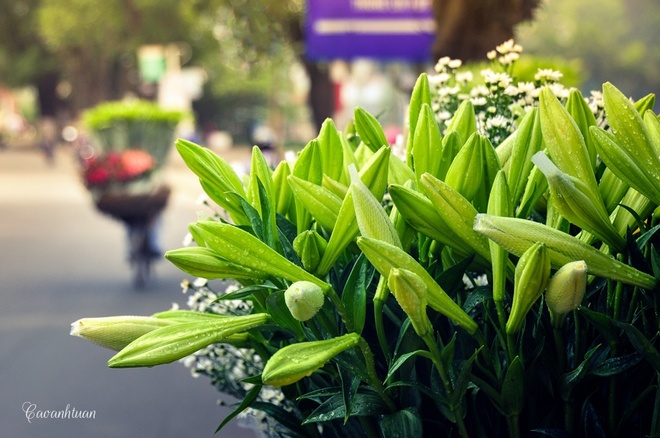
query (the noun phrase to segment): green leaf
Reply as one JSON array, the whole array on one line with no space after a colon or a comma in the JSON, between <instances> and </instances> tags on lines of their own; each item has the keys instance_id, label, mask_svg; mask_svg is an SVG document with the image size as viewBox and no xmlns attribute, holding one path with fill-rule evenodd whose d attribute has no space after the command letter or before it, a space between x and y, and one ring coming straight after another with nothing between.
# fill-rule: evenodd
<instances>
[{"instance_id":1,"label":"green leaf","mask_svg":"<svg viewBox=\"0 0 660 438\"><path fill-rule=\"evenodd\" d=\"M584 356L584 360L573 370L561 376L560 383L560 390L563 398L568 399L573 388L579 384L594 368L604 362L609 352L609 348L599 344L587 351Z\"/></svg>"},{"instance_id":2,"label":"green leaf","mask_svg":"<svg viewBox=\"0 0 660 438\"><path fill-rule=\"evenodd\" d=\"M595 367L591 373L597 376L604 377L612 376L623 372L631 368L636 365L642 360L642 356L637 353L628 355L610 358Z\"/></svg>"},{"instance_id":3,"label":"green leaf","mask_svg":"<svg viewBox=\"0 0 660 438\"><path fill-rule=\"evenodd\" d=\"M302 425L318 422L324 422L344 418L346 414L342 395L337 395L328 399L318 407L303 421ZM380 396L375 393L371 392L359 392L355 397L352 406L352 411L351 416L376 416L381 415L387 412L387 407Z\"/></svg>"},{"instance_id":4,"label":"green leaf","mask_svg":"<svg viewBox=\"0 0 660 438\"><path fill-rule=\"evenodd\" d=\"M354 400L361 382L361 377L353 375L348 371L339 366L338 365L338 369L342 385L342 393L345 409L344 423L345 425L351 415Z\"/></svg>"},{"instance_id":5,"label":"green leaf","mask_svg":"<svg viewBox=\"0 0 660 438\"><path fill-rule=\"evenodd\" d=\"M621 321L613 321L613 324L624 332L637 352L641 354L648 363L654 368L657 373L660 373L660 354L652 344L639 329L632 325Z\"/></svg>"},{"instance_id":6,"label":"green leaf","mask_svg":"<svg viewBox=\"0 0 660 438\"><path fill-rule=\"evenodd\" d=\"M290 261L252 235L232 225L206 221L194 223L190 227L203 237L207 245L222 257L233 263L278 277L282 277L291 281L305 280L314 283L326 290L331 286L321 280Z\"/></svg>"},{"instance_id":7,"label":"green leaf","mask_svg":"<svg viewBox=\"0 0 660 438\"><path fill-rule=\"evenodd\" d=\"M506 416L518 416L524 407L524 370L522 362L519 356L516 356L508 367L502 384L501 401L501 406Z\"/></svg>"},{"instance_id":8,"label":"green leaf","mask_svg":"<svg viewBox=\"0 0 660 438\"><path fill-rule=\"evenodd\" d=\"M392 377L397 370L409 359L416 356L421 356L431 360L433 359L431 354L426 350L418 350L404 354L399 357L391 364L386 377L383 383L387 383Z\"/></svg>"},{"instance_id":9,"label":"green leaf","mask_svg":"<svg viewBox=\"0 0 660 438\"><path fill-rule=\"evenodd\" d=\"M374 270L369 263L367 258L362 253L357 259L353 266L344 286L341 298L345 306L356 333L361 334L365 324L366 318L366 295L368 286L370 285L374 275Z\"/></svg>"},{"instance_id":10,"label":"green leaf","mask_svg":"<svg viewBox=\"0 0 660 438\"><path fill-rule=\"evenodd\" d=\"M310 432L301 426L301 419L293 413L276 404L257 401L254 401L249 407L263 412L283 426L287 429L287 437L296 438L306 438L310 436Z\"/></svg>"},{"instance_id":11,"label":"green leaf","mask_svg":"<svg viewBox=\"0 0 660 438\"><path fill-rule=\"evenodd\" d=\"M232 413L229 414L221 423L216 430L215 433L217 433L234 418L239 414L245 411L257 398L260 392L263 385L256 385L250 389L243 400Z\"/></svg>"},{"instance_id":12,"label":"green leaf","mask_svg":"<svg viewBox=\"0 0 660 438\"><path fill-rule=\"evenodd\" d=\"M293 317L286 304L283 291L276 291L269 295L266 301L266 309L275 323L284 329L293 332L299 341L305 338L300 322Z\"/></svg>"},{"instance_id":13,"label":"green leaf","mask_svg":"<svg viewBox=\"0 0 660 438\"><path fill-rule=\"evenodd\" d=\"M380 421L380 428L384 437L393 438L400 438L419 437L423 436L423 428L422 419L417 409L411 407L404 409L393 414L387 415Z\"/></svg>"}]
</instances>

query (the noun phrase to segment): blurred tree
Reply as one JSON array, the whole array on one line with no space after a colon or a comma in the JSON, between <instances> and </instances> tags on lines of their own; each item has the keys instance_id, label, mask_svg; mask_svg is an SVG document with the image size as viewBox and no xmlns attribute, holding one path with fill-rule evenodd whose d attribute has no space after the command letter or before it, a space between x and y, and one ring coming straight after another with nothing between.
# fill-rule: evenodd
<instances>
[{"instance_id":1,"label":"blurred tree","mask_svg":"<svg viewBox=\"0 0 660 438\"><path fill-rule=\"evenodd\" d=\"M658 70L660 63L660 48L657 43L657 28L660 21L660 3L656 0L556 0L544 2L538 11L536 21L522 25L517 30L518 40L524 47L526 52L580 60L585 69L585 91L600 89L603 82L610 81L627 94L635 98L641 98L643 93L660 93L660 76Z\"/></svg>"},{"instance_id":2,"label":"blurred tree","mask_svg":"<svg viewBox=\"0 0 660 438\"><path fill-rule=\"evenodd\" d=\"M35 30L38 29L37 11L41 0L22 0L13 2L0 2L0 77L5 84L15 88L31 84L36 87L39 100L40 114L47 116L54 116L63 103L56 93L56 87L60 80L60 73L56 59L43 42Z\"/></svg>"},{"instance_id":3,"label":"blurred tree","mask_svg":"<svg viewBox=\"0 0 660 438\"><path fill-rule=\"evenodd\" d=\"M541 0L433 0L433 7L436 24L436 37L432 50L433 56L436 60L443 56L447 56L465 61L474 60L482 60L488 51L514 36L514 28L519 23L533 18L533 13L539 4Z\"/></svg>"},{"instance_id":4,"label":"blurred tree","mask_svg":"<svg viewBox=\"0 0 660 438\"><path fill-rule=\"evenodd\" d=\"M174 0L125 0L106 2L91 0L41 0L38 12L39 35L47 47L57 57L60 67L71 84L71 100L74 112L105 100L119 97L124 91L137 83L136 69L134 58L137 48L144 44L162 44L183 41L192 26L197 2L181 2Z\"/></svg>"}]
</instances>

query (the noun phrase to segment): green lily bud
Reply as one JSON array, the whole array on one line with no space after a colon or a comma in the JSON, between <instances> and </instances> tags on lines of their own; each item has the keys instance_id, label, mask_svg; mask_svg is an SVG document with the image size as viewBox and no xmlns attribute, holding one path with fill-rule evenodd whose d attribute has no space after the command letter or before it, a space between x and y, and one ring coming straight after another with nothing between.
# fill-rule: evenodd
<instances>
[{"instance_id":1,"label":"green lily bud","mask_svg":"<svg viewBox=\"0 0 660 438\"><path fill-rule=\"evenodd\" d=\"M389 193L395 205L400 213L412 228L433 239L441 243L461 251L460 255L467 256L473 252L466 248L463 242L452 230L437 213L430 200L417 191L400 185L393 185L389 187Z\"/></svg>"},{"instance_id":2,"label":"green lily bud","mask_svg":"<svg viewBox=\"0 0 660 438\"><path fill-rule=\"evenodd\" d=\"M459 106L447 127L447 131L456 131L460 134L460 138L465 142L473 133L477 132L477 128L475 111L472 103L469 99L463 101Z\"/></svg>"},{"instance_id":3,"label":"green lily bud","mask_svg":"<svg viewBox=\"0 0 660 438\"><path fill-rule=\"evenodd\" d=\"M397 157L393 153L389 159L388 176L388 184L397 184L404 185L408 181L416 181L415 173L406 163Z\"/></svg>"},{"instance_id":4,"label":"green lily bud","mask_svg":"<svg viewBox=\"0 0 660 438\"><path fill-rule=\"evenodd\" d=\"M391 269L388 279L388 286L392 292L400 306L408 316L415 331L421 338L427 335L433 331L429 318L426 313L427 299L427 292L426 287L421 278L412 272L404 269Z\"/></svg>"},{"instance_id":5,"label":"green lily bud","mask_svg":"<svg viewBox=\"0 0 660 438\"><path fill-rule=\"evenodd\" d=\"M423 267L410 255L398 247L382 241L365 237L359 237L357 243L364 254L383 277L388 278L392 269L404 269L412 272L422 280L426 287L428 304L435 310L446 316L472 334L477 330L478 326L470 316L458 305L454 302Z\"/></svg>"},{"instance_id":6,"label":"green lily bud","mask_svg":"<svg viewBox=\"0 0 660 438\"><path fill-rule=\"evenodd\" d=\"M512 205L517 205L524 192L529 176L533 168L531 157L542 148L542 138L539 112L537 108L534 108L524 116L520 123L519 128L504 142L511 141L511 156L509 160L509 164L506 174L512 197L511 201ZM498 155L501 161L501 155L502 144L497 149Z\"/></svg>"},{"instance_id":7,"label":"green lily bud","mask_svg":"<svg viewBox=\"0 0 660 438\"><path fill-rule=\"evenodd\" d=\"M657 204L660 204L660 157L642 117L634 106L618 89L608 82L603 85L603 96L606 114L613 135L609 137L603 134L602 130L594 127L590 128L592 135L597 134L594 138L600 157L614 173L641 193L647 196Z\"/></svg>"},{"instance_id":8,"label":"green lily bud","mask_svg":"<svg viewBox=\"0 0 660 438\"><path fill-rule=\"evenodd\" d=\"M418 78L412 90L409 108L408 127L408 136L406 148L406 156L409 161L407 164L410 168L413 165L412 160L413 140L420 113L424 104L431 105L432 101L430 88L427 73L422 73Z\"/></svg>"},{"instance_id":9,"label":"green lily bud","mask_svg":"<svg viewBox=\"0 0 660 438\"><path fill-rule=\"evenodd\" d=\"M442 141L442 154L440 158L440 165L436 175L437 178L444 181L446 177L448 170L464 143L457 131L447 130Z\"/></svg>"},{"instance_id":10,"label":"green lily bud","mask_svg":"<svg viewBox=\"0 0 660 438\"><path fill-rule=\"evenodd\" d=\"M426 103L422 105L416 127L414 129L412 153L415 173L418 181L424 173L428 172L433 175L437 175L439 170L442 153L442 138L441 133L430 105Z\"/></svg>"},{"instance_id":11,"label":"green lily bud","mask_svg":"<svg viewBox=\"0 0 660 438\"><path fill-rule=\"evenodd\" d=\"M550 88L546 87L541 91L539 104L541 127L543 135L543 140L554 163L562 172L582 182L587 192L592 199L598 195L598 189L590 156L584 139L577 125L566 109L559 101Z\"/></svg>"},{"instance_id":12,"label":"green lily bud","mask_svg":"<svg viewBox=\"0 0 660 438\"><path fill-rule=\"evenodd\" d=\"M539 223L523 219L502 217L486 214L480 214L475 217L474 230L496 242L511 253L520 256L534 244L540 242L545 244L553 267L557 269L567 263L579 260L584 260L588 266L591 274L633 285L648 289L653 289L657 283L655 278L623 263L568 234Z\"/></svg>"},{"instance_id":13,"label":"green lily bud","mask_svg":"<svg viewBox=\"0 0 660 438\"><path fill-rule=\"evenodd\" d=\"M350 190L352 191L355 214L359 229L362 235L384 241L396 246L401 247L401 243L395 228L381 204L373 195L361 180L354 166L350 166L349 170L351 178L351 183Z\"/></svg>"},{"instance_id":14,"label":"green lily bud","mask_svg":"<svg viewBox=\"0 0 660 438\"><path fill-rule=\"evenodd\" d=\"M341 208L342 200L329 190L321 186L299 178L293 175L288 177L288 182L296 200L308 211L321 226L328 230L332 230L335 225L340 208Z\"/></svg>"},{"instance_id":15,"label":"green lily bud","mask_svg":"<svg viewBox=\"0 0 660 438\"><path fill-rule=\"evenodd\" d=\"M452 188L446 183L428 174L422 175L422 187L426 192L433 206L438 214L451 229L458 236L472 249L486 260L490 260L490 251L488 240L481 235L475 232L472 227L477 211L462 195Z\"/></svg>"},{"instance_id":16,"label":"green lily bud","mask_svg":"<svg viewBox=\"0 0 660 438\"><path fill-rule=\"evenodd\" d=\"M545 244L538 242L533 244L530 248L523 253L516 266L515 273L513 298L512 307L506 326L506 332L510 335L517 333L528 312L544 291L548 283L551 269L551 264Z\"/></svg>"},{"instance_id":17,"label":"green lily bud","mask_svg":"<svg viewBox=\"0 0 660 438\"><path fill-rule=\"evenodd\" d=\"M616 231L612 225L600 195L595 196L582 181L560 171L548 157L543 152L539 152L532 157L532 161L544 174L548 180L551 197L551 201L560 214L572 223L584 229L597 236L614 248L621 250L625 245L625 241Z\"/></svg>"},{"instance_id":18,"label":"green lily bud","mask_svg":"<svg viewBox=\"0 0 660 438\"><path fill-rule=\"evenodd\" d=\"M660 156L660 120L656 114L652 110L648 110L643 113L643 119L648 131L649 138L654 150L656 154Z\"/></svg>"},{"instance_id":19,"label":"green lily bud","mask_svg":"<svg viewBox=\"0 0 660 438\"><path fill-rule=\"evenodd\" d=\"M348 187L342 183L331 178L324 174L323 177L322 186L334 194L342 200L347 195ZM354 163L350 163L355 165L357 167Z\"/></svg>"},{"instance_id":20,"label":"green lily bud","mask_svg":"<svg viewBox=\"0 0 660 438\"><path fill-rule=\"evenodd\" d=\"M153 366L173 362L213 343L224 342L233 336L262 325L269 321L270 316L265 313L240 316L222 317L213 322L206 319L190 322L183 322L155 329L137 338L120 351L107 362L110 367L132 367Z\"/></svg>"},{"instance_id":21,"label":"green lily bud","mask_svg":"<svg viewBox=\"0 0 660 438\"><path fill-rule=\"evenodd\" d=\"M647 111L653 109L655 105L656 97L654 93L650 93L645 96L639 99L634 102L634 107L639 113L643 115Z\"/></svg>"},{"instance_id":22,"label":"green lily bud","mask_svg":"<svg viewBox=\"0 0 660 438\"><path fill-rule=\"evenodd\" d=\"M475 197L482 183L484 162L483 150L481 146L481 137L479 133L474 133L457 154L448 170L444 181L448 185L462 195L467 201L472 201Z\"/></svg>"},{"instance_id":23,"label":"green lily bud","mask_svg":"<svg viewBox=\"0 0 660 438\"><path fill-rule=\"evenodd\" d=\"M317 185L321 185L322 181L322 167L320 146L318 140L311 140L301 151L297 159L292 172L294 176ZM295 202L295 221L298 233L308 229L311 223L311 216L300 200L296 197Z\"/></svg>"},{"instance_id":24,"label":"green lily bud","mask_svg":"<svg viewBox=\"0 0 660 438\"><path fill-rule=\"evenodd\" d=\"M350 189L344 198L338 214L337 220L321 262L316 270L320 277L327 274L339 256L354 239L358 235L359 230L355 215L353 196ZM361 180L370 190L376 199L382 199L386 188L388 175L387 168L391 155L390 148L381 148L361 169L359 172Z\"/></svg>"},{"instance_id":25,"label":"green lily bud","mask_svg":"<svg viewBox=\"0 0 660 438\"><path fill-rule=\"evenodd\" d=\"M291 169L289 163L283 159L276 167L272 175L274 191L276 195L275 204L277 213L285 217L289 211L292 202L293 196L292 192L288 184L287 178L291 173Z\"/></svg>"},{"instance_id":26,"label":"green lily bud","mask_svg":"<svg viewBox=\"0 0 660 438\"><path fill-rule=\"evenodd\" d=\"M340 180L342 173L344 164L343 147L341 138L332 119L328 118L323 122L317 139L319 145L321 156L323 174L335 180Z\"/></svg>"},{"instance_id":27,"label":"green lily bud","mask_svg":"<svg viewBox=\"0 0 660 438\"><path fill-rule=\"evenodd\" d=\"M296 343L284 347L273 354L266 364L262 373L262 380L264 384L280 387L295 383L305 377L309 376L314 372L325 365L332 358L342 352L358 345L361 338L357 333L350 333L339 337L326 340Z\"/></svg>"},{"instance_id":28,"label":"green lily bud","mask_svg":"<svg viewBox=\"0 0 660 438\"><path fill-rule=\"evenodd\" d=\"M286 305L294 318L299 321L303 322L308 320L318 313L324 302L325 297L322 289L316 284L306 281L299 281L294 283L286 290L284 295Z\"/></svg>"},{"instance_id":29,"label":"green lily bud","mask_svg":"<svg viewBox=\"0 0 660 438\"><path fill-rule=\"evenodd\" d=\"M292 281L306 280L314 283L327 290L331 286L293 263L251 234L233 225L209 221L201 221L190 225L190 228L202 237L207 246L214 251L221 257L234 264Z\"/></svg>"},{"instance_id":30,"label":"green lily bud","mask_svg":"<svg viewBox=\"0 0 660 438\"><path fill-rule=\"evenodd\" d=\"M327 246L327 243L323 237L314 230L307 230L297 236L292 243L295 251L301 261L304 268L309 272L313 272L319 264Z\"/></svg>"},{"instance_id":31,"label":"green lily bud","mask_svg":"<svg viewBox=\"0 0 660 438\"><path fill-rule=\"evenodd\" d=\"M542 200L544 195L548 188L548 184L547 180L539 168L534 166L529 175L521 198L515 212L515 216L521 218L527 218L538 203Z\"/></svg>"},{"instance_id":32,"label":"green lily bud","mask_svg":"<svg viewBox=\"0 0 660 438\"><path fill-rule=\"evenodd\" d=\"M559 327L562 323L566 315L577 308L581 303L586 291L587 277L587 264L582 260L566 264L559 269L550 280L546 291L545 300L551 315L552 322L555 327Z\"/></svg>"},{"instance_id":33,"label":"green lily bud","mask_svg":"<svg viewBox=\"0 0 660 438\"><path fill-rule=\"evenodd\" d=\"M489 245L492 263L493 281L493 301L500 302L504 301L504 293L506 280L508 253L503 248L493 241L489 239ZM509 189L504 171L502 169L497 175L491 191L487 210L489 214L501 216L511 216L513 210L509 193Z\"/></svg>"},{"instance_id":34,"label":"green lily bud","mask_svg":"<svg viewBox=\"0 0 660 438\"><path fill-rule=\"evenodd\" d=\"M636 212L638 216L643 218L648 216L653 210L655 204L645 196L632 188L629 188L627 192L621 200L620 204L624 205ZM636 226L637 218L631 214L629 210L620 206L617 206L612 214L613 218L613 225L622 236L631 227Z\"/></svg>"},{"instance_id":35,"label":"green lily bud","mask_svg":"<svg viewBox=\"0 0 660 438\"><path fill-rule=\"evenodd\" d=\"M597 153L589 132L589 127L597 125L597 122L593 113L581 93L576 89L572 89L566 102L566 109L576 123L577 126L584 139L590 159L593 170L596 168Z\"/></svg>"},{"instance_id":36,"label":"green lily bud","mask_svg":"<svg viewBox=\"0 0 660 438\"><path fill-rule=\"evenodd\" d=\"M616 176L609 168L606 168L599 182L599 191L603 200L606 210L610 213L614 210L628 190L629 185Z\"/></svg>"},{"instance_id":37,"label":"green lily bud","mask_svg":"<svg viewBox=\"0 0 660 438\"><path fill-rule=\"evenodd\" d=\"M221 257L214 251L208 248L202 247L186 247L178 249L172 250L165 252L165 258L177 267L188 274L207 279L224 279L228 278L241 279L264 279L268 277L262 272L229 262Z\"/></svg>"},{"instance_id":38,"label":"green lily bud","mask_svg":"<svg viewBox=\"0 0 660 438\"><path fill-rule=\"evenodd\" d=\"M121 350L136 339L147 333L159 328L169 326L175 324L175 322L153 317L141 316L114 316L110 317L86 318L78 320L71 324L71 328L70 335L80 337L103 347L117 351Z\"/></svg>"},{"instance_id":39,"label":"green lily bud","mask_svg":"<svg viewBox=\"0 0 660 438\"><path fill-rule=\"evenodd\" d=\"M632 151L626 150L616 137L610 133L598 127L591 127L590 129L594 142L602 160L614 174L629 185L653 200L656 204L660 204L660 175L653 176L655 171L652 167L657 158L644 162L642 157L635 156ZM656 177L658 182L653 182Z\"/></svg>"},{"instance_id":40,"label":"green lily bud","mask_svg":"<svg viewBox=\"0 0 660 438\"><path fill-rule=\"evenodd\" d=\"M355 127L360 138L369 149L374 152L378 151L382 146L389 146L389 143L382 128L382 127L375 117L362 108L356 107L354 111L354 115Z\"/></svg>"}]
</instances>

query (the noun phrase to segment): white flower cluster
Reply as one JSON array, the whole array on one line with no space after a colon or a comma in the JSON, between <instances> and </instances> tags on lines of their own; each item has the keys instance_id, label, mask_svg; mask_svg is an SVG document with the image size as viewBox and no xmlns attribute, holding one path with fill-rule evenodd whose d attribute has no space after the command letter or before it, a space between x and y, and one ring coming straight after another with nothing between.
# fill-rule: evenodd
<instances>
[{"instance_id":1,"label":"white flower cluster","mask_svg":"<svg viewBox=\"0 0 660 438\"><path fill-rule=\"evenodd\" d=\"M550 69L538 69L533 82L516 81L512 74L514 64L519 58L523 48L512 40L508 40L486 55L494 66L480 71L480 77L477 81L471 72L458 70L462 65L461 60L453 60L448 57L441 58L435 66L435 74L429 76L429 82L434 92L433 109L441 128L445 128L450 122L459 105L466 100L470 100L475 108L479 132L484 135L496 146L517 129L517 120L538 103L538 97L543 87L548 86L559 99L565 100L571 91L560 83L563 76L561 72ZM599 105L597 95L593 94L587 101L598 120L603 111L601 96Z\"/></svg>"},{"instance_id":2,"label":"white flower cluster","mask_svg":"<svg viewBox=\"0 0 660 438\"><path fill-rule=\"evenodd\" d=\"M209 377L212 383L220 392L242 400L251 388L253 384L242 382L246 378L260 374L263 370L264 364L260 356L252 349L236 347L230 344L219 343L210 345L180 360L183 364L191 370L192 376L196 378L201 375ZM205 279L199 278L192 283L185 279L181 284L184 293L188 295L187 305L193 311L225 315L244 315L249 314L252 308L248 302L241 300L217 300L221 295L236 291L240 286L236 283L229 283L222 294L212 290ZM252 429L260 429L263 436L268 437L282 436L283 430L276 421L261 411L249 408L238 416L241 424ZM281 390L271 387L263 387L257 400L279 406L287 411L292 412L295 407L291 402L287 400Z\"/></svg>"}]
</instances>

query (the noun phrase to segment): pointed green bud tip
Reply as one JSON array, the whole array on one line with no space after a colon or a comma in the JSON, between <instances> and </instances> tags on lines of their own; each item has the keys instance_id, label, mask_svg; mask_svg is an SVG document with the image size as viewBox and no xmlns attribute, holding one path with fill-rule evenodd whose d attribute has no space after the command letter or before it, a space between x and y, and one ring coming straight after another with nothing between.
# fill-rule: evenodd
<instances>
[{"instance_id":1,"label":"pointed green bud tip","mask_svg":"<svg viewBox=\"0 0 660 438\"><path fill-rule=\"evenodd\" d=\"M388 286L394 295L397 301L401 307L408 316L417 334L422 338L432 331L431 324L426 313L427 299L427 289L424 282L419 276L412 272L404 269L391 269L388 279Z\"/></svg>"},{"instance_id":2,"label":"pointed green bud tip","mask_svg":"<svg viewBox=\"0 0 660 438\"><path fill-rule=\"evenodd\" d=\"M299 281L294 283L286 290L284 295L286 305L295 319L302 322L310 319L317 314L324 302L325 297L322 289L317 285L308 281Z\"/></svg>"},{"instance_id":3,"label":"pointed green bud tip","mask_svg":"<svg viewBox=\"0 0 660 438\"><path fill-rule=\"evenodd\" d=\"M537 242L522 254L515 269L514 287L512 308L506 326L506 332L511 335L517 333L528 312L544 291L548 283L551 269L551 263L546 244Z\"/></svg>"},{"instance_id":4,"label":"pointed green bud tip","mask_svg":"<svg viewBox=\"0 0 660 438\"><path fill-rule=\"evenodd\" d=\"M316 269L320 262L327 246L326 240L317 232L313 230L306 230L299 234L292 243L294 250L300 259L304 267L307 271L312 272Z\"/></svg>"},{"instance_id":5,"label":"pointed green bud tip","mask_svg":"<svg viewBox=\"0 0 660 438\"><path fill-rule=\"evenodd\" d=\"M109 317L85 318L76 321L71 324L70 335L80 337L103 347L119 351L136 339L149 332L162 327L173 325L173 321L166 320L153 317L141 316L113 316Z\"/></svg>"},{"instance_id":6,"label":"pointed green bud tip","mask_svg":"<svg viewBox=\"0 0 660 438\"><path fill-rule=\"evenodd\" d=\"M546 293L546 303L550 311L554 325L561 324L564 316L579 307L586 291L587 277L587 264L582 260L565 264L559 269L551 279L548 285Z\"/></svg>"},{"instance_id":7,"label":"pointed green bud tip","mask_svg":"<svg viewBox=\"0 0 660 438\"><path fill-rule=\"evenodd\" d=\"M262 373L262 380L264 384L280 387L292 384L310 375L323 366L331 359L338 354L357 345L361 338L357 333L350 333L339 337L325 340L297 343L289 345L277 351L267 362Z\"/></svg>"}]
</instances>

